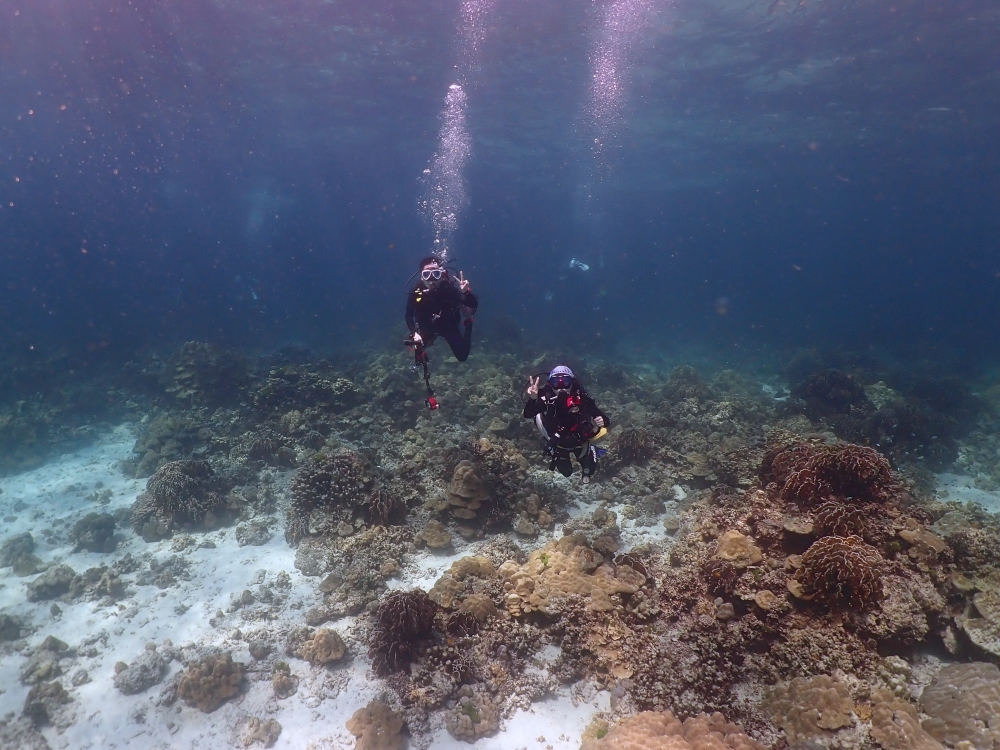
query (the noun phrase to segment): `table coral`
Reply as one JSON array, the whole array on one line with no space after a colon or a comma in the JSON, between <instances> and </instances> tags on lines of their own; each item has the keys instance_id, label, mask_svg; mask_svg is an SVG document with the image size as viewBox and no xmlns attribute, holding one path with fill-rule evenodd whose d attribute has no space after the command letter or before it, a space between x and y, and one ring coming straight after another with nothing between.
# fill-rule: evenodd
<instances>
[{"instance_id":1,"label":"table coral","mask_svg":"<svg viewBox=\"0 0 1000 750\"><path fill-rule=\"evenodd\" d=\"M702 714L689 718L682 722L669 711L657 712L642 712L623 721L609 730L604 737L583 740L580 750L765 750L765 746L748 736L740 726L727 722L721 714Z\"/></svg>"},{"instance_id":2,"label":"table coral","mask_svg":"<svg viewBox=\"0 0 1000 750\"><path fill-rule=\"evenodd\" d=\"M605 611L613 608L612 595L633 594L645 583L645 576L629 566L615 567L604 563L602 556L589 547L584 536L570 535L550 543L543 549L532 552L522 567L510 560L500 567L499 573L505 580L507 609L516 617L536 610L545 614L556 614L558 601L572 595L580 595L588 598L588 607L593 610Z\"/></svg>"},{"instance_id":3,"label":"table coral","mask_svg":"<svg viewBox=\"0 0 1000 750\"><path fill-rule=\"evenodd\" d=\"M974 662L966 664L949 664L943 667L934 680L922 693L920 701L923 711L930 717L922 722L922 728L937 740L953 747L962 742L968 742L978 750L990 750L1000 746L1000 669L994 664Z\"/></svg>"},{"instance_id":4,"label":"table coral","mask_svg":"<svg viewBox=\"0 0 1000 750\"><path fill-rule=\"evenodd\" d=\"M218 708L227 700L238 693L243 679L243 665L233 661L231 654L227 653L212 655L190 665L178 682L178 695L190 705L206 713L210 713Z\"/></svg>"},{"instance_id":5,"label":"table coral","mask_svg":"<svg viewBox=\"0 0 1000 750\"><path fill-rule=\"evenodd\" d=\"M863 609L872 605L884 597L882 575L885 561L876 549L866 544L860 537L854 536L843 537L829 536L817 540L802 556L802 566L794 578L789 580L789 590L803 598L816 598L831 604L847 605ZM801 592L794 587L793 582L801 585Z\"/></svg>"},{"instance_id":6,"label":"table coral","mask_svg":"<svg viewBox=\"0 0 1000 750\"><path fill-rule=\"evenodd\" d=\"M852 725L854 705L847 685L836 677L820 675L810 678L797 677L788 683L780 684L772 689L764 704L774 720L785 732L789 742L832 736L835 731Z\"/></svg>"}]
</instances>

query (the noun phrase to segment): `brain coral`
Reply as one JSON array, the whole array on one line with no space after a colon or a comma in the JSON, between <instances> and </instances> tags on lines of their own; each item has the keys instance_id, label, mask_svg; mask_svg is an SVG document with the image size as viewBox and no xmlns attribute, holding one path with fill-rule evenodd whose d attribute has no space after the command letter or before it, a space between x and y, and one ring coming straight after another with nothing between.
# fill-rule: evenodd
<instances>
[{"instance_id":1,"label":"brain coral","mask_svg":"<svg viewBox=\"0 0 1000 750\"><path fill-rule=\"evenodd\" d=\"M550 543L544 548L531 553L524 565L519 566L513 561L504 562L498 572L505 580L507 610L516 616L534 611L557 615L557 602L567 596L578 595L588 597L588 610L604 611L613 609L612 594L634 594L645 582L645 576L633 568L625 566L613 567L605 563L602 555L588 545L584 536L570 535Z\"/></svg>"},{"instance_id":2,"label":"brain coral","mask_svg":"<svg viewBox=\"0 0 1000 750\"><path fill-rule=\"evenodd\" d=\"M643 712L625 720L611 729L601 738L584 740L579 750L765 750L765 746L757 742L744 733L740 726L727 722L721 714L701 714L681 722L668 711L662 712Z\"/></svg>"},{"instance_id":3,"label":"brain coral","mask_svg":"<svg viewBox=\"0 0 1000 750\"><path fill-rule=\"evenodd\" d=\"M832 732L853 725L852 714L854 707L847 685L838 678L824 675L810 678L797 678L772 688L764 704L775 723L784 730L789 742L803 741L830 736Z\"/></svg>"},{"instance_id":4,"label":"brain coral","mask_svg":"<svg viewBox=\"0 0 1000 750\"><path fill-rule=\"evenodd\" d=\"M795 577L788 582L791 593L806 599L816 598L831 604L844 604L863 609L882 599L884 594L882 580L884 561L878 551L856 536L841 537L829 536L817 540L802 556L802 565Z\"/></svg>"},{"instance_id":5,"label":"brain coral","mask_svg":"<svg viewBox=\"0 0 1000 750\"><path fill-rule=\"evenodd\" d=\"M781 499L806 504L815 504L825 501L829 496L850 497L859 502L888 502L902 494L903 489L893 473L888 460L873 448L846 443L823 445L801 443L774 448L764 456L759 475L766 484L773 483L777 485Z\"/></svg>"},{"instance_id":6,"label":"brain coral","mask_svg":"<svg viewBox=\"0 0 1000 750\"><path fill-rule=\"evenodd\" d=\"M923 692L920 700L923 711L930 717L922 722L923 729L939 741L953 747L964 741L970 743L977 750L990 750L1000 747L1000 669L994 664L975 662L966 664L949 664L943 667L933 682Z\"/></svg>"},{"instance_id":7,"label":"brain coral","mask_svg":"<svg viewBox=\"0 0 1000 750\"><path fill-rule=\"evenodd\" d=\"M367 508L369 497L368 489L372 481L364 461L356 452L319 455L297 471L290 485L292 500L286 516L286 540L293 545L309 534L309 517L314 510L339 508L362 509Z\"/></svg>"}]
</instances>

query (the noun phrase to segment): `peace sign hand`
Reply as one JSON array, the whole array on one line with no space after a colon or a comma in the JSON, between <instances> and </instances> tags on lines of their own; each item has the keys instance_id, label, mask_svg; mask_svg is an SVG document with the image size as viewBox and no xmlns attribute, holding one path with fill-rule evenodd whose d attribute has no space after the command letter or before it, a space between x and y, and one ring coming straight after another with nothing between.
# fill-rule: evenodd
<instances>
[{"instance_id":1,"label":"peace sign hand","mask_svg":"<svg viewBox=\"0 0 1000 750\"><path fill-rule=\"evenodd\" d=\"M526 393L533 400L538 398L540 377L529 377L529 382Z\"/></svg>"},{"instance_id":2,"label":"peace sign hand","mask_svg":"<svg viewBox=\"0 0 1000 750\"><path fill-rule=\"evenodd\" d=\"M463 272L459 272L458 281L460 290L463 294L470 292L470 282L464 278Z\"/></svg>"}]
</instances>

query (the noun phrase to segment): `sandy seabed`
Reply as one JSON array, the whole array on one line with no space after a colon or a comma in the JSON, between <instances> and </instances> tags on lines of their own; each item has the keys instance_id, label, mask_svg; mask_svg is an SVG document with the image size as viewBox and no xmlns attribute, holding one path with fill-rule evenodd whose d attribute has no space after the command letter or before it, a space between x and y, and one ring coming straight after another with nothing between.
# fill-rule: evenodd
<instances>
[{"instance_id":1,"label":"sandy seabed","mask_svg":"<svg viewBox=\"0 0 1000 750\"><path fill-rule=\"evenodd\" d=\"M301 660L286 659L301 682L295 696L276 701L269 680L247 681L246 691L209 715L182 703L164 705L158 700L163 686L182 669L177 660L172 661L162 682L137 695L123 695L113 686L116 662L131 662L151 644L213 646L232 651L234 659L252 666L246 638L234 631L243 623L230 614L218 621L216 612L227 611L244 590L255 591L284 571L292 580L276 621L267 624L275 630L301 624L305 608L314 596L315 580L306 579L294 566L294 552L277 533L263 546L238 546L233 527L198 535L199 542L210 540L215 548L195 547L184 552L190 577L162 590L155 585L137 585L126 576L128 595L113 605L90 601L28 602L25 585L30 579L16 577L9 567L0 571L0 612L18 617L33 630L23 651L7 653L0 662L0 716L21 713L30 686L20 684L19 673L29 654L49 635L64 641L78 654L66 663L62 680L73 700L66 708L71 725L41 730L53 748L202 748L231 746L233 728L244 715L276 719L283 727L275 748L353 748L355 741L345 727L346 719L380 693L380 682L370 676L368 658L352 636L353 618L344 618L331 625L352 645L350 662L338 668L313 667ZM34 553L45 563L64 563L78 572L109 563L125 554L164 561L177 554L170 539L148 544L127 529L117 530L118 546L113 554L74 552L65 537L75 521L90 512L113 513L131 506L146 480L128 479L117 466L130 456L136 438L129 426L121 426L88 448L58 458L33 471L0 480L0 513L4 518L4 538L29 531L38 543ZM509 750L524 748L574 749L579 746L581 733L596 712L609 709L608 693L567 688L508 718L500 734L477 741L472 747ZM391 583L393 588L428 587L458 557L476 552L473 544L454 556L440 556L424 552ZM465 748L470 744L452 739L441 726L430 743L433 748ZM74 688L69 685L82 669L90 680Z\"/></svg>"}]
</instances>

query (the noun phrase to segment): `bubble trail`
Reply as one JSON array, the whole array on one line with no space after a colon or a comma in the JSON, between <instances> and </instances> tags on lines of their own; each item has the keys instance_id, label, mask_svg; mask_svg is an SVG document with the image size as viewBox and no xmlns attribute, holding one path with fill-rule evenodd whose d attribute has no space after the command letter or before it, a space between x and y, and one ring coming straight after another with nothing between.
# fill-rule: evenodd
<instances>
[{"instance_id":1,"label":"bubble trail","mask_svg":"<svg viewBox=\"0 0 1000 750\"><path fill-rule=\"evenodd\" d=\"M590 55L591 78L587 103L585 107L583 129L590 143L589 173L578 191L578 215L583 215L589 242L595 244L600 266L604 265L603 250L605 231L605 212L601 205L599 186L611 169L610 152L623 124L623 111L628 91L628 75L635 49L652 23L656 9L656 0L609 0L600 12L601 28Z\"/></svg>"},{"instance_id":2,"label":"bubble trail","mask_svg":"<svg viewBox=\"0 0 1000 750\"><path fill-rule=\"evenodd\" d=\"M445 105L439 117L441 121L437 149L422 177L422 196L419 202L421 212L433 228L434 236L432 253L443 261L448 260L460 213L469 203L465 179L465 165L471 153L472 139L468 129L466 112L468 101L465 89L478 66L479 50L487 35L489 20L495 6L495 0L464 0L458 25L459 43L459 61L456 67L458 80L450 86L445 99Z\"/></svg>"},{"instance_id":3,"label":"bubble trail","mask_svg":"<svg viewBox=\"0 0 1000 750\"><path fill-rule=\"evenodd\" d=\"M452 84L445 99L445 106L440 116L442 122L439 138L439 147L428 168L424 170L422 211L434 228L433 254L444 261L448 260L453 237L458 227L458 215L469 203L465 185L464 168L471 151L472 142L466 123L467 95L460 84Z\"/></svg>"},{"instance_id":4,"label":"bubble trail","mask_svg":"<svg viewBox=\"0 0 1000 750\"><path fill-rule=\"evenodd\" d=\"M651 24L656 9L652 0L613 0L603 9L601 34L590 57L592 73L587 112L592 133L592 151L599 161L603 161L603 154L610 141L616 137L622 123L622 113L627 91L627 78L635 48L641 40L643 33Z\"/></svg>"}]
</instances>

